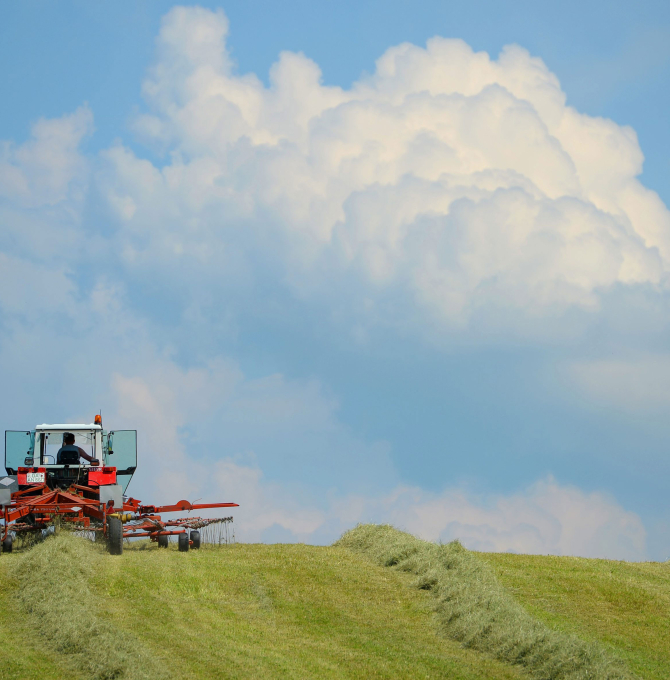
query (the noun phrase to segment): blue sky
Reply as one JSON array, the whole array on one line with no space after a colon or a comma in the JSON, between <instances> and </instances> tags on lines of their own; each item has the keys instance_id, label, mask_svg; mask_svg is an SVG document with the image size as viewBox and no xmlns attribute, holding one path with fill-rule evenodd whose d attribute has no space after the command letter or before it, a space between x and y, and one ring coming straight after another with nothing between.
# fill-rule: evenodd
<instances>
[{"instance_id":1,"label":"blue sky","mask_svg":"<svg viewBox=\"0 0 670 680\"><path fill-rule=\"evenodd\" d=\"M137 427L147 464L130 490L139 495L235 495L243 538L327 542L355 521L392 521L431 539L459 537L474 548L667 559L670 549L668 493L668 260L670 11L663 3L470 3L466 6L441 3L209 3L177 10L169 3L54 3L5 4L0 10L0 218L3 285L0 349L6 388L2 408L5 429L79 418L101 407L116 426Z\"/></svg>"}]
</instances>

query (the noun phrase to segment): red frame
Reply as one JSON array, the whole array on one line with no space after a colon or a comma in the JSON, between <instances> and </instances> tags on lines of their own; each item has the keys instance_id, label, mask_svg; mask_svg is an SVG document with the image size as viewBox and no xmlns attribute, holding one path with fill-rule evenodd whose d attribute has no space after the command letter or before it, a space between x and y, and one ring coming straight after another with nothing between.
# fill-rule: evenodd
<instances>
[{"instance_id":1,"label":"red frame","mask_svg":"<svg viewBox=\"0 0 670 680\"><path fill-rule=\"evenodd\" d=\"M173 505L158 506L142 504L139 500L132 498L124 500L122 510L114 509L112 500L105 506L99 501L100 479L112 479L116 482L116 467L89 468L89 486L73 484L66 490L49 488L46 483L26 484L26 473L31 472L46 472L46 467L19 468L17 478L20 489L12 494L11 505L4 507L4 528L2 540L6 538L9 531L26 532L42 528L52 523L55 516L61 516L63 521L79 524L88 529L107 531L107 516L124 515L132 519L134 523L124 527L123 537L149 537L155 542L159 535L174 535L184 533L190 528L209 521L196 517L190 517L164 521L158 513L184 511L209 508L240 507L235 503L218 503L192 504L184 499ZM90 526L91 519L102 522L102 529L96 529ZM26 524L20 520L30 514L34 523ZM91 481L92 471L95 477Z\"/></svg>"},{"instance_id":2,"label":"red frame","mask_svg":"<svg viewBox=\"0 0 670 680\"><path fill-rule=\"evenodd\" d=\"M36 473L41 472L45 474L45 481L46 479L46 467L19 467L17 471L17 482L19 486L23 486L28 484L27 479L27 473Z\"/></svg>"},{"instance_id":3,"label":"red frame","mask_svg":"<svg viewBox=\"0 0 670 680\"><path fill-rule=\"evenodd\" d=\"M88 467L88 486L101 486L105 485L116 484L116 468L104 466L105 467Z\"/></svg>"}]
</instances>

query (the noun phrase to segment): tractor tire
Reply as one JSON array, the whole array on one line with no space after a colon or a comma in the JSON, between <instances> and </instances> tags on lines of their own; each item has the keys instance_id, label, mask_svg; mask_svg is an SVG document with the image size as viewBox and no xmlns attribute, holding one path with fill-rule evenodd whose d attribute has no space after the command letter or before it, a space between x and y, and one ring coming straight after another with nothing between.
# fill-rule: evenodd
<instances>
[{"instance_id":1,"label":"tractor tire","mask_svg":"<svg viewBox=\"0 0 670 680\"><path fill-rule=\"evenodd\" d=\"M167 535L159 535L157 538L158 547L161 548L168 548L169 542L169 536Z\"/></svg>"},{"instance_id":2,"label":"tractor tire","mask_svg":"<svg viewBox=\"0 0 670 680\"><path fill-rule=\"evenodd\" d=\"M12 536L7 536L2 542L2 552L10 553L12 552L13 544L13 540Z\"/></svg>"},{"instance_id":3,"label":"tractor tire","mask_svg":"<svg viewBox=\"0 0 670 680\"><path fill-rule=\"evenodd\" d=\"M123 551L123 526L121 520L117 518L109 517L107 520L107 540L109 553L113 555L121 555Z\"/></svg>"},{"instance_id":4,"label":"tractor tire","mask_svg":"<svg viewBox=\"0 0 670 680\"><path fill-rule=\"evenodd\" d=\"M178 534L178 548L180 552L184 552L188 551L190 546L189 543L189 538L188 534L184 532L185 533Z\"/></svg>"},{"instance_id":5,"label":"tractor tire","mask_svg":"<svg viewBox=\"0 0 670 680\"><path fill-rule=\"evenodd\" d=\"M194 549L199 549L201 545L201 539L200 532L196 530L190 531L190 541L192 542L192 546L190 546Z\"/></svg>"}]
</instances>

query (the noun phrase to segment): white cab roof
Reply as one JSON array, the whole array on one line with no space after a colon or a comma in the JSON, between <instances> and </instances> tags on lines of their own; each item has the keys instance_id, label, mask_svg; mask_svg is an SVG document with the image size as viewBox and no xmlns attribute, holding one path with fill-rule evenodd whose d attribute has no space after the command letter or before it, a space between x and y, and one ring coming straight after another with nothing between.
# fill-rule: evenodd
<instances>
[{"instance_id":1,"label":"white cab roof","mask_svg":"<svg viewBox=\"0 0 670 680\"><path fill-rule=\"evenodd\" d=\"M83 431L102 430L102 426L95 424L43 424L35 426L36 431L45 431L49 432L62 431L66 432L69 431Z\"/></svg>"}]
</instances>

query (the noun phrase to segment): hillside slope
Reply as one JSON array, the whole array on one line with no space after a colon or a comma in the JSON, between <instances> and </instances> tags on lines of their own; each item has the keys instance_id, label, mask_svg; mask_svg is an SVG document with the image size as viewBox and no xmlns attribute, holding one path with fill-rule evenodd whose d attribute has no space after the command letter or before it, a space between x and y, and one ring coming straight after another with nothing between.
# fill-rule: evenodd
<instances>
[{"instance_id":1,"label":"hillside slope","mask_svg":"<svg viewBox=\"0 0 670 680\"><path fill-rule=\"evenodd\" d=\"M576 634L585 639L593 639L613 648L639 677L662 680L670 678L670 563L640 563L567 557L512 555L497 553L477 554L494 568L497 577L530 612L553 627Z\"/></svg>"},{"instance_id":2,"label":"hillside slope","mask_svg":"<svg viewBox=\"0 0 670 680\"><path fill-rule=\"evenodd\" d=\"M466 647L479 650L515 667L521 668L536 680L631 680L636 677L614 648L605 646L598 640L590 639L550 626L533 614L500 582L493 569L476 553L467 550L457 541L447 544L437 544L425 541L388 525L359 525L342 536L336 544L361 555L372 563L415 576L413 586L431 592L439 634L461 642Z\"/></svg>"},{"instance_id":3,"label":"hillside slope","mask_svg":"<svg viewBox=\"0 0 670 680\"><path fill-rule=\"evenodd\" d=\"M2 555L0 557L0 640L2 644L0 655L0 680L33 680L38 677L42 680L83 680L83 676L76 672L69 672L64 663L53 655L37 638L29 617L18 608L14 596L20 586L20 581L9 575L17 560L17 555Z\"/></svg>"},{"instance_id":4,"label":"hillside slope","mask_svg":"<svg viewBox=\"0 0 670 680\"><path fill-rule=\"evenodd\" d=\"M39 603L40 592L29 593L22 603L5 592L3 604L12 608L12 617L25 622L27 608L33 607L27 621L38 626L41 636L22 636L35 660L34 669L43 660L51 676L24 673L16 666L2 678L60 677L72 645L53 653L60 637L53 619L44 624L60 607L63 617L82 621L81 637L103 631L90 648L75 649L71 661L89 663L100 645L119 644L118 657L85 667L84 677L135 677L148 652L166 674L175 678L399 678L510 679L522 677L516 670L436 636L427 595L408 588L403 575L370 565L345 549L294 545L236 545L179 553L173 544L167 551L145 544L135 544L120 557L110 557L82 539L60 535L23 554L2 555L3 578L35 577L41 582L45 605ZM49 603L49 594L65 588L69 589L55 606ZM129 633L143 649L144 656L134 659ZM72 561L87 565L81 572L72 573ZM91 622L91 611L102 624ZM47 640L39 651L39 639Z\"/></svg>"},{"instance_id":5,"label":"hillside slope","mask_svg":"<svg viewBox=\"0 0 670 680\"><path fill-rule=\"evenodd\" d=\"M371 563L370 558L343 546L267 545L238 544L179 553L174 544L166 551L146 543L134 543L119 557L110 557L97 545L62 534L26 552L0 556L0 638L3 644L0 678L66 680L85 678L278 678L528 678L526 672L446 638L434 607L435 592L417 589L416 574ZM670 564L641 565L593 560L465 553L489 564L497 579L532 615L557 628L600 643L607 653L624 660L640 678L669 678Z\"/></svg>"}]
</instances>

